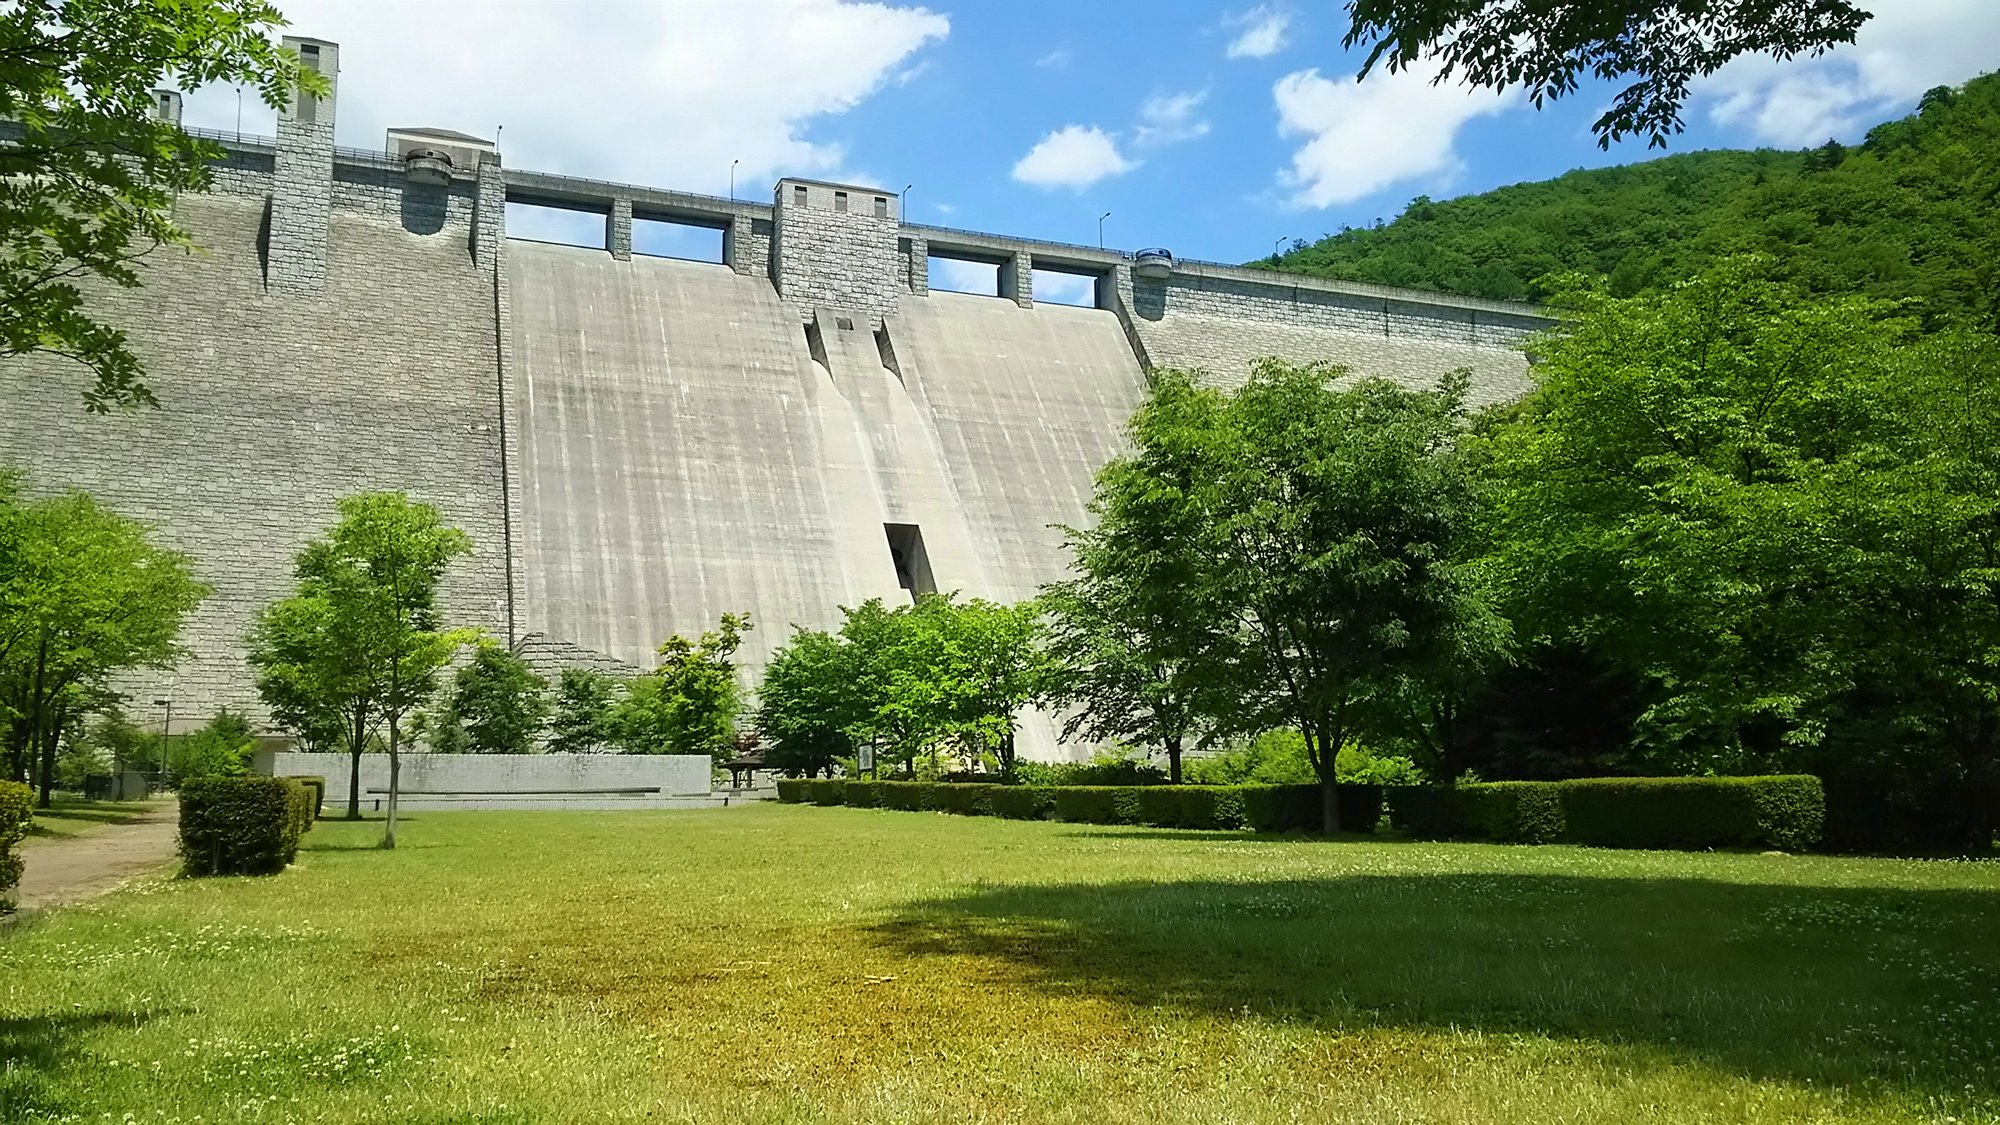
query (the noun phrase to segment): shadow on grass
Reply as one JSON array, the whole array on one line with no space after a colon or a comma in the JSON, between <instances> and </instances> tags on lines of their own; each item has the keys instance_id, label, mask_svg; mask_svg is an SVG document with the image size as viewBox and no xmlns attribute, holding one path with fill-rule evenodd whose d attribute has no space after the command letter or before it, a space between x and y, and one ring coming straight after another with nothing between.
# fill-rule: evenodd
<instances>
[{"instance_id":1,"label":"shadow on grass","mask_svg":"<svg viewBox=\"0 0 2000 1125\"><path fill-rule=\"evenodd\" d=\"M1992 940L2000 893L1794 888L1696 881L1448 873L1243 883L1209 881L994 888L918 904L873 934L904 953L986 958L1029 984L1143 1007L1161 1005L1231 1018L1251 1014L1339 1031L1384 1026L1536 1034L1650 1048L1747 1076L1991 1098L2000 1091L2000 943Z\"/></svg>"},{"instance_id":2,"label":"shadow on grass","mask_svg":"<svg viewBox=\"0 0 2000 1125\"><path fill-rule=\"evenodd\" d=\"M86 1107L64 1104L51 1097L50 1082L60 1071L77 1063L82 1052L76 1041L93 1030L111 1026L141 1026L162 1012L136 1013L104 1010L98 1011L0 1019L0 1108L0 1120L71 1120Z\"/></svg>"},{"instance_id":3,"label":"shadow on grass","mask_svg":"<svg viewBox=\"0 0 2000 1125\"><path fill-rule=\"evenodd\" d=\"M35 809L28 834L33 837L64 837L75 834L77 829L92 826L114 826L135 823L146 814L156 811L157 807L151 805L101 802L59 803L48 809ZM61 821L70 829L62 832L53 831L41 821Z\"/></svg>"}]
</instances>

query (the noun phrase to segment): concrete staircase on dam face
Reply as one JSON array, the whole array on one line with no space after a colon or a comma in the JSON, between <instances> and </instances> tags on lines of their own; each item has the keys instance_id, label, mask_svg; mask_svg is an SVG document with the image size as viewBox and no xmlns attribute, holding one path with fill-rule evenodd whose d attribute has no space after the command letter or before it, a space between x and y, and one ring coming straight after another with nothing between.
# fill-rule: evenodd
<instances>
[{"instance_id":1,"label":"concrete staircase on dam face","mask_svg":"<svg viewBox=\"0 0 2000 1125\"><path fill-rule=\"evenodd\" d=\"M1011 601L1064 574L1060 526L1084 522L1095 471L1123 448L1123 425L1144 394L1146 366L1200 367L1222 384L1239 383L1259 355L1329 361L1418 385L1469 367L1476 401L1509 397L1527 386L1516 339L1546 323L1533 308L904 223L897 195L863 186L783 179L767 201L732 200L506 168L491 143L443 130L394 130L379 154L334 147L337 92L288 106L273 139L222 137L213 193L181 199L177 211L207 253L155 261L142 288L89 294L146 360L164 409L104 419L77 409L82 374L47 356L0 359L0 461L26 465L37 488L84 487L188 552L215 591L183 634L191 654L173 674L136 674L119 685L134 701L173 698L176 714L262 710L243 659L243 637L259 608L288 591L293 554L330 522L335 497L364 489L404 489L471 534L475 553L448 578L443 603L452 619L531 646L543 664L645 669L666 635L711 627L722 612L750 612L757 624L742 654L754 671L796 625L832 627L842 606L931 588ZM607 233L601 249L507 240L506 207L541 204L603 214ZM632 254L632 224L650 218L722 230L722 263L691 263ZM930 291L931 257L979 261L997 270L999 298ZM1048 267L1095 277L1096 309L1036 303L1034 273ZM1060 755L1046 718L1030 716L1021 749L1036 758ZM337 73L338 46L295 36L289 44Z\"/></svg>"}]
</instances>

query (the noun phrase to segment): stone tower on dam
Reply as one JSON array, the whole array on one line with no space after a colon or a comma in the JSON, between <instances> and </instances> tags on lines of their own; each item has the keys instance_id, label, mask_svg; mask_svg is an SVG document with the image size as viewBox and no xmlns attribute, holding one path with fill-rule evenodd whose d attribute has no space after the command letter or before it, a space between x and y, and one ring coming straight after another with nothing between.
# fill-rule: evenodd
<instances>
[{"instance_id":1,"label":"stone tower on dam","mask_svg":"<svg viewBox=\"0 0 2000 1125\"><path fill-rule=\"evenodd\" d=\"M784 178L768 202L746 202L508 168L489 142L441 129L392 129L384 152L335 147L339 48L328 41L286 39L335 84L335 95L294 99L270 139L224 135L212 193L181 198L177 216L204 252L153 255L140 288L93 291L93 308L129 333L162 406L109 416L86 415L79 400L88 373L58 357L0 361L0 463L25 467L35 490L79 489L158 527L157 540L191 553L214 591L182 638L191 653L174 672L131 681L135 715L170 694L180 715L226 706L260 714L242 640L260 607L291 592L294 553L332 523L334 499L359 490L402 490L437 505L476 545L446 580L444 605L455 622L481 626L542 662L646 667L661 640L744 610L757 622L743 656L757 665L798 625L832 626L842 605L936 589L1015 601L1065 573L1059 524L1083 524L1096 470L1119 452L1151 367L1198 367L1224 383L1241 380L1257 356L1322 359L1418 385L1469 367L1476 400L1511 398L1527 386L1517 338L1546 324L1531 307L906 223L896 194L862 186ZM507 239L508 202L602 214L602 249ZM652 218L721 231L720 264L634 255L633 222ZM997 269L999 298L929 290L931 258L971 260ZM1035 302L1035 270L1092 277L1096 308ZM1032 757L1058 755L1045 723L1028 723L1021 749Z\"/></svg>"}]
</instances>

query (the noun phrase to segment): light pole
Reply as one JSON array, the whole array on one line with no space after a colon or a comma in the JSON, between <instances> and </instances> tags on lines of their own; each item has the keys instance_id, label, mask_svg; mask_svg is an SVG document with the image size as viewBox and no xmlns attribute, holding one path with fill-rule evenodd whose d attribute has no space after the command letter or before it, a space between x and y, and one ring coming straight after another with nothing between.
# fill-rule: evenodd
<instances>
[{"instance_id":1,"label":"light pole","mask_svg":"<svg viewBox=\"0 0 2000 1125\"><path fill-rule=\"evenodd\" d=\"M1103 226L1105 219L1111 216L1111 212L1108 211L1099 217L1098 222L1099 245L1102 250L1104 246L1104 241Z\"/></svg>"},{"instance_id":2,"label":"light pole","mask_svg":"<svg viewBox=\"0 0 2000 1125\"><path fill-rule=\"evenodd\" d=\"M740 158L732 160L730 168L729 181L729 197L733 202L735 198L734 191L735 176L737 166L740 162Z\"/></svg>"},{"instance_id":3,"label":"light pole","mask_svg":"<svg viewBox=\"0 0 2000 1125\"><path fill-rule=\"evenodd\" d=\"M907 183L898 198L899 213L898 218L899 225L908 221L907 197L914 184ZM906 287L914 292L915 255L913 251L906 260Z\"/></svg>"},{"instance_id":4,"label":"light pole","mask_svg":"<svg viewBox=\"0 0 2000 1125\"><path fill-rule=\"evenodd\" d=\"M162 739L159 762L159 768L160 784L164 787L167 775L168 747L168 739L171 728L172 704L171 699L160 699L154 701L155 705L165 707L165 718L163 722Z\"/></svg>"}]
</instances>

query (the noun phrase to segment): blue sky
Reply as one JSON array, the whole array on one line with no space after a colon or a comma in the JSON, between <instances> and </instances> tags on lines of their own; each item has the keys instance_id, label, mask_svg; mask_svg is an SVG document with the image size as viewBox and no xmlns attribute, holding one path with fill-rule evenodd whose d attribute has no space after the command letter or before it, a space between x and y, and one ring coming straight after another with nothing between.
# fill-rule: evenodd
<instances>
[{"instance_id":1,"label":"blue sky","mask_svg":"<svg viewBox=\"0 0 2000 1125\"><path fill-rule=\"evenodd\" d=\"M906 215L919 222L1094 244L1102 213L1105 243L1118 248L1164 245L1184 256L1235 262L1269 254L1276 242L1394 217L1414 194L1444 197L1659 154L1634 141L1600 152L1587 128L1611 93L1596 87L1537 113L1517 97L1430 86L1425 75L1375 76L1356 86L1342 4L1086 3L856 4L809 0L666 4L462 2L407 4L279 0L297 31L342 44L339 143L375 149L389 125L437 125L500 138L505 160L521 167L724 195L734 160L738 195L766 199L777 176L795 174L911 188ZM2000 68L2000 1L1883 0L1858 44L1818 60L1744 59L1705 82L1685 113L1689 128L1667 151L1856 140L1873 122L1909 110L1924 89ZM212 88L189 98L189 123L233 129L236 93ZM250 100L244 131L269 133L272 113Z\"/></svg>"}]
</instances>

